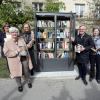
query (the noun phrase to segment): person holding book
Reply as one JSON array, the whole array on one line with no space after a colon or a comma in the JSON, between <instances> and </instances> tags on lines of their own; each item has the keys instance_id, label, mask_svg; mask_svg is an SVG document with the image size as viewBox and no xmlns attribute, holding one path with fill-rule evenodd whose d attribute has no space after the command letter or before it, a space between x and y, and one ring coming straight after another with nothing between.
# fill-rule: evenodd
<instances>
[{"instance_id":1,"label":"person holding book","mask_svg":"<svg viewBox=\"0 0 100 100\"><path fill-rule=\"evenodd\" d=\"M92 41L91 35L90 37L87 33L86 35L86 27L84 25L80 25L82 26L79 26L79 33L75 38L71 37L72 44L75 46L76 46L76 51L75 49L76 55L76 61L78 68L79 72L79 76L75 78L77 80L81 78L84 84L87 85L88 84L86 78L87 71L87 67L89 60L89 53L90 49L94 46L93 39Z\"/></svg>"},{"instance_id":2,"label":"person holding book","mask_svg":"<svg viewBox=\"0 0 100 100\"><path fill-rule=\"evenodd\" d=\"M95 45L94 48L91 49L90 56L90 66L91 64L90 69L90 77L89 81L92 81L95 77L95 64L96 66L96 80L99 85L100 83L100 29L98 28L93 28L93 33L92 37Z\"/></svg>"}]
</instances>

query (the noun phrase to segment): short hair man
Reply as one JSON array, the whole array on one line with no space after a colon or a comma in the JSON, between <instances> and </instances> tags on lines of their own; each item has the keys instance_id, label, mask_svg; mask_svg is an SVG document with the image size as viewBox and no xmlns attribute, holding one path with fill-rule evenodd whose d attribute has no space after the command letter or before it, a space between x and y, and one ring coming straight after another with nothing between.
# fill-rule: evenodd
<instances>
[{"instance_id":1,"label":"short hair man","mask_svg":"<svg viewBox=\"0 0 100 100\"><path fill-rule=\"evenodd\" d=\"M79 76L75 78L77 79L76 80L80 78L81 78L84 84L87 85L88 84L86 80L87 68L87 67L89 60L89 53L90 49L94 46L93 39L92 41L91 35L90 37L87 33L86 35L86 27L84 25L80 25L82 26L79 26L79 33L75 38L75 40L72 36L71 39L74 46L76 45L77 49L76 47L76 60L79 72Z\"/></svg>"}]
</instances>

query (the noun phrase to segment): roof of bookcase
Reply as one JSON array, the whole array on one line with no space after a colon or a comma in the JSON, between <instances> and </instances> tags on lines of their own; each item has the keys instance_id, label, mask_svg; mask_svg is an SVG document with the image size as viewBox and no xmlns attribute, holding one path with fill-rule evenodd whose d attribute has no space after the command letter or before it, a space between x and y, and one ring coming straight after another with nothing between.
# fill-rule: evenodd
<instances>
[{"instance_id":1,"label":"roof of bookcase","mask_svg":"<svg viewBox=\"0 0 100 100\"><path fill-rule=\"evenodd\" d=\"M56 15L58 20L70 20L71 17L75 18L75 13L54 13L50 12L52 13L48 12L36 12L36 18L39 20L49 20L47 19L52 20L54 20L54 16Z\"/></svg>"}]
</instances>

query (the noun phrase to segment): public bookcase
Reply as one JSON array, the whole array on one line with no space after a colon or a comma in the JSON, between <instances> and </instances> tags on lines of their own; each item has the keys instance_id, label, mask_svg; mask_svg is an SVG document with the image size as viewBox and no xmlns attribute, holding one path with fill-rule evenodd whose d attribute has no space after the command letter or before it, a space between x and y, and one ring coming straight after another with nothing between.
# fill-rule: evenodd
<instances>
[{"instance_id":1,"label":"public bookcase","mask_svg":"<svg viewBox=\"0 0 100 100\"><path fill-rule=\"evenodd\" d=\"M70 71L74 70L73 61L74 63L73 58L74 56L72 42L71 44L70 37L75 35L75 13L55 13L41 12L37 12L35 15L35 31L36 47L37 47L36 49L37 61L41 71L47 72L60 71Z\"/></svg>"}]
</instances>

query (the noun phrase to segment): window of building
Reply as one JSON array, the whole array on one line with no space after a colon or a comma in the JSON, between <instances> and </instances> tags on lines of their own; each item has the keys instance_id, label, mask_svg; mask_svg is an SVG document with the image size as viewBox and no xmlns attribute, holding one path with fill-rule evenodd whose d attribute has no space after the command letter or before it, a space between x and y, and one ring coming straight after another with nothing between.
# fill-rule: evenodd
<instances>
[{"instance_id":1,"label":"window of building","mask_svg":"<svg viewBox=\"0 0 100 100\"><path fill-rule=\"evenodd\" d=\"M34 12L35 11L43 11L43 3L38 2L33 2L32 4Z\"/></svg>"},{"instance_id":2,"label":"window of building","mask_svg":"<svg viewBox=\"0 0 100 100\"><path fill-rule=\"evenodd\" d=\"M95 10L95 16L96 18L100 18L100 4L94 6L96 7Z\"/></svg>"},{"instance_id":3,"label":"window of building","mask_svg":"<svg viewBox=\"0 0 100 100\"><path fill-rule=\"evenodd\" d=\"M78 18L79 17L83 17L84 15L85 8L85 4L75 4L75 12Z\"/></svg>"}]
</instances>

